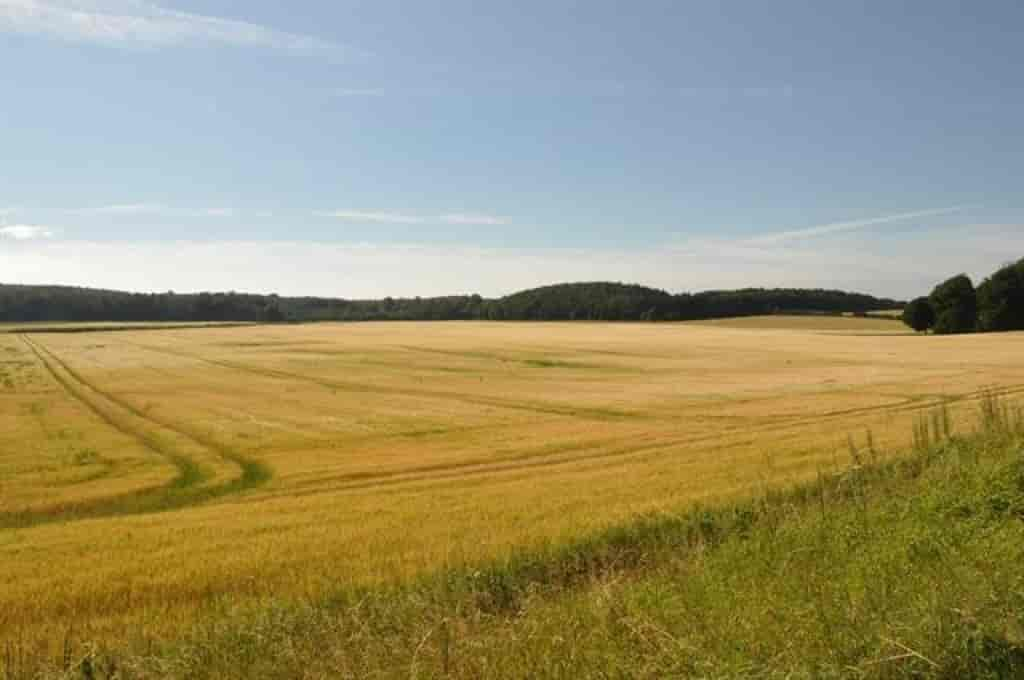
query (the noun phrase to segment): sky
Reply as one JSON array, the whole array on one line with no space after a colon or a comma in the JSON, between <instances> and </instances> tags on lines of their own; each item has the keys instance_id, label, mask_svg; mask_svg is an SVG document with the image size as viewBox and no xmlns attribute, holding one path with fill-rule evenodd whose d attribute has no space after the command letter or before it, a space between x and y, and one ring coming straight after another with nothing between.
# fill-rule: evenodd
<instances>
[{"instance_id":1,"label":"sky","mask_svg":"<svg viewBox=\"0 0 1024 680\"><path fill-rule=\"evenodd\" d=\"M498 295L537 285L582 279L636 282L677 292L746 286L827 287L909 299L959 271L978 278L1024 255L1024 39L1024 2L877 1L523 0L514 3L473 0L158 0L0 0L0 282L65 284L147 291L231 290L356 298L471 293Z\"/></svg>"}]
</instances>

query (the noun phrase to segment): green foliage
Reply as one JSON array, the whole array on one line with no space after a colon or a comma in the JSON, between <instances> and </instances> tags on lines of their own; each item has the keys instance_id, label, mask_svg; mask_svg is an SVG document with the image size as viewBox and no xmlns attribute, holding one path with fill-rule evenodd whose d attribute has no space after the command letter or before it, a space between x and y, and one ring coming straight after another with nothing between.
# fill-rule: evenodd
<instances>
[{"instance_id":1,"label":"green foliage","mask_svg":"<svg viewBox=\"0 0 1024 680\"><path fill-rule=\"evenodd\" d=\"M934 289L929 298L930 303L935 313L934 332L940 334L970 333L976 330L978 308L976 292L970 278L964 273L941 283Z\"/></svg>"},{"instance_id":2,"label":"green foliage","mask_svg":"<svg viewBox=\"0 0 1024 680\"><path fill-rule=\"evenodd\" d=\"M920 332L930 329L935 323L935 313L928 299L929 298L921 297L910 302L904 309L902 317L902 321L908 326L914 330Z\"/></svg>"},{"instance_id":3,"label":"green foliage","mask_svg":"<svg viewBox=\"0 0 1024 680\"><path fill-rule=\"evenodd\" d=\"M231 322L292 320L296 321L445 320L614 320L647 321L701 319L792 312L841 313L901 307L896 301L840 291L792 289L751 289L672 295L665 291L621 283L596 282L563 284L527 290L498 299L485 299L478 295L372 300L302 297L296 298L237 293L141 294L73 287L0 285L0 322L88 321L125 322L152 321L175 322L202 321Z\"/></svg>"},{"instance_id":4,"label":"green foliage","mask_svg":"<svg viewBox=\"0 0 1024 680\"><path fill-rule=\"evenodd\" d=\"M523 291L492 302L489 308L489 318L514 320L691 320L786 313L861 313L874 310L898 307L898 302L855 293L816 289L744 289L728 291L710 291L672 295L662 290L619 283L594 282L552 285Z\"/></svg>"},{"instance_id":5,"label":"green foliage","mask_svg":"<svg viewBox=\"0 0 1024 680\"><path fill-rule=\"evenodd\" d=\"M284 321L286 317L282 311L277 300L270 300L264 307L261 320L268 323L278 323Z\"/></svg>"},{"instance_id":6,"label":"green foliage","mask_svg":"<svg viewBox=\"0 0 1024 680\"><path fill-rule=\"evenodd\" d=\"M848 313L861 314L875 310L900 309L904 304L888 298L878 298L864 294L824 289L776 289L748 288L736 290L711 291L677 296L680 316L687 319L733 317L785 313Z\"/></svg>"},{"instance_id":7,"label":"green foliage","mask_svg":"<svg viewBox=\"0 0 1024 680\"><path fill-rule=\"evenodd\" d=\"M636 285L600 282L588 283L561 284L522 291L501 299L491 306L500 309L500 318L512 320L636 320L651 316L650 312L662 318L669 316L674 312L675 298L667 292Z\"/></svg>"},{"instance_id":8,"label":"green foliage","mask_svg":"<svg viewBox=\"0 0 1024 680\"><path fill-rule=\"evenodd\" d=\"M1015 263L1004 266L982 282L977 289L979 314L979 325L982 330L995 331L1024 330L1024 258Z\"/></svg>"}]
</instances>

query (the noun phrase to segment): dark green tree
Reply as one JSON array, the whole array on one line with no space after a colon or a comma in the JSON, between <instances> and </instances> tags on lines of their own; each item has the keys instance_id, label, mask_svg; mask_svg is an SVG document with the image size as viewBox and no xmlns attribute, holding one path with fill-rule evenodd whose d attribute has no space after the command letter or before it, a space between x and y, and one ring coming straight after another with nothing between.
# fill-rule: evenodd
<instances>
[{"instance_id":1,"label":"dark green tree","mask_svg":"<svg viewBox=\"0 0 1024 680\"><path fill-rule=\"evenodd\" d=\"M265 305L262 311L262 321L269 323L279 323L285 320L285 316L276 302L270 302Z\"/></svg>"},{"instance_id":2,"label":"dark green tree","mask_svg":"<svg viewBox=\"0 0 1024 680\"><path fill-rule=\"evenodd\" d=\"M960 274L938 285L929 296L929 301L935 313L934 333L947 334L968 333L976 330L978 309L976 291L970 278L965 274Z\"/></svg>"},{"instance_id":3,"label":"dark green tree","mask_svg":"<svg viewBox=\"0 0 1024 680\"><path fill-rule=\"evenodd\" d=\"M562 320L630 320L653 319L669 321L792 312L836 313L901 308L904 303L860 294L829 290L769 289L722 290L673 295L665 291L631 284L591 282L553 285L524 291L489 300L477 295L369 300L206 292L194 294L143 294L62 286L29 286L0 284L0 321L258 321L276 318L275 306L287 321L349 321L449 319Z\"/></svg>"},{"instance_id":4,"label":"dark green tree","mask_svg":"<svg viewBox=\"0 0 1024 680\"><path fill-rule=\"evenodd\" d=\"M914 330L920 332L932 328L936 321L935 312L928 298L926 297L920 297L910 302L904 309L902 317L903 322Z\"/></svg>"},{"instance_id":5,"label":"dark green tree","mask_svg":"<svg viewBox=\"0 0 1024 680\"><path fill-rule=\"evenodd\" d=\"M977 289L979 318L979 328L984 331L997 331L1024 330L1024 258L1015 263L1004 266L984 281Z\"/></svg>"}]
</instances>

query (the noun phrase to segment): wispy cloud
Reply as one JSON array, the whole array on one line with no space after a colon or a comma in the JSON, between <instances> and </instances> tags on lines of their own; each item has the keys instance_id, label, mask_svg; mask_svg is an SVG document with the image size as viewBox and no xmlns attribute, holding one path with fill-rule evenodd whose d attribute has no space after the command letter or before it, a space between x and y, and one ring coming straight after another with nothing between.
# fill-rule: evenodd
<instances>
[{"instance_id":1,"label":"wispy cloud","mask_svg":"<svg viewBox=\"0 0 1024 680\"><path fill-rule=\"evenodd\" d=\"M591 97L614 99L621 98L661 98L670 97L692 100L723 101L730 100L780 100L793 98L797 91L792 85L682 86L649 82L612 79L574 80L570 86L558 79L504 77L489 75L486 80L436 82L429 85L411 85L395 83L372 87L345 86L328 89L325 94L339 98L405 98L438 96L475 98L480 96L520 98L526 96L563 99L568 98Z\"/></svg>"},{"instance_id":2,"label":"wispy cloud","mask_svg":"<svg viewBox=\"0 0 1024 680\"><path fill-rule=\"evenodd\" d=\"M113 46L132 46L163 47L208 44L274 49L296 53L339 52L342 48L332 42L311 36L292 33L249 22L175 10L144 0L0 0L0 30L25 34L40 35L71 41L96 43Z\"/></svg>"},{"instance_id":3,"label":"wispy cloud","mask_svg":"<svg viewBox=\"0 0 1024 680\"><path fill-rule=\"evenodd\" d=\"M865 219L830 223L806 228L776 232L744 240L740 243L751 245L760 245L771 244L855 230L871 226L927 217L932 217L946 215L961 211L970 206L954 206L944 208L894 214L880 217Z\"/></svg>"},{"instance_id":4,"label":"wispy cloud","mask_svg":"<svg viewBox=\"0 0 1024 680\"><path fill-rule=\"evenodd\" d=\"M209 208L197 211L190 212L185 214L200 217L233 217L235 214L234 210L230 208Z\"/></svg>"},{"instance_id":5,"label":"wispy cloud","mask_svg":"<svg viewBox=\"0 0 1024 680\"><path fill-rule=\"evenodd\" d=\"M508 224L508 220L501 217L478 214L467 214L458 213L454 214L441 215L437 220L446 224L461 225L472 225L495 226Z\"/></svg>"},{"instance_id":6,"label":"wispy cloud","mask_svg":"<svg viewBox=\"0 0 1024 680\"><path fill-rule=\"evenodd\" d=\"M84 215L123 216L202 217L232 217L237 213L231 208L222 207L200 208L181 208L154 203L128 203L126 204L115 204L76 209L69 211L71 214Z\"/></svg>"},{"instance_id":7,"label":"wispy cloud","mask_svg":"<svg viewBox=\"0 0 1024 680\"><path fill-rule=\"evenodd\" d=\"M453 213L434 216L375 211L363 211L339 210L333 211L315 212L315 216L332 218L354 222L363 222L387 224L429 224L470 225L491 226L504 225L510 223L506 218L490 215L466 213Z\"/></svg>"},{"instance_id":8,"label":"wispy cloud","mask_svg":"<svg viewBox=\"0 0 1024 680\"><path fill-rule=\"evenodd\" d=\"M358 211L341 210L337 211L320 211L313 214L318 217L328 217L348 221L354 221L393 224L419 224L427 221L425 217L398 213L370 211Z\"/></svg>"},{"instance_id":9,"label":"wispy cloud","mask_svg":"<svg viewBox=\"0 0 1024 680\"><path fill-rule=\"evenodd\" d=\"M132 204L116 204L77 209L70 211L75 214L94 215L137 215L158 214L166 210L165 207L158 204L140 203Z\"/></svg>"},{"instance_id":10,"label":"wispy cloud","mask_svg":"<svg viewBox=\"0 0 1024 680\"><path fill-rule=\"evenodd\" d=\"M22 241L50 238L54 237L54 231L46 227L35 225L16 224L14 225L0 227L0 238Z\"/></svg>"}]
</instances>

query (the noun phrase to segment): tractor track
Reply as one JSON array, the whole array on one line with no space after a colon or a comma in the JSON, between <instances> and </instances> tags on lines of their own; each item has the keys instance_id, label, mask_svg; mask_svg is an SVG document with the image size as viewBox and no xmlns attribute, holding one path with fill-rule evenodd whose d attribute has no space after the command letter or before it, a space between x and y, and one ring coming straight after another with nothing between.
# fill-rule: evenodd
<instances>
[{"instance_id":1,"label":"tractor track","mask_svg":"<svg viewBox=\"0 0 1024 680\"><path fill-rule=\"evenodd\" d=\"M731 443L745 444L761 435L792 431L824 422L836 422L879 414L924 412L941 406L976 401L988 394L1011 398L1024 393L1024 385L1009 385L996 388L980 389L949 397L906 397L895 403L835 410L808 416L795 416L759 426L737 425L699 436L671 438L639 446L619 446L610 450L593 451L594 442L559 449L555 454L513 454L485 460L475 459L378 472L355 472L326 476L315 481L316 488L296 489L288 494L302 496L323 493L359 491L392 486L484 476L490 474L560 467L612 459L625 460L689 445L722 442L725 446L739 435L747 441ZM406 390L324 379L299 373L257 367L237 362L217 360L156 346L131 343L139 348L189 359L235 371L283 380L295 380L334 389L349 389L353 391L408 396L452 399L472 404L516 408L503 399L468 398L443 392L423 390ZM567 407L558 409L555 414L564 416L581 415L577 410ZM607 441L603 444L626 442L629 437Z\"/></svg>"},{"instance_id":2,"label":"tractor track","mask_svg":"<svg viewBox=\"0 0 1024 680\"><path fill-rule=\"evenodd\" d=\"M647 414L609 408L575 407L549 403L535 403L496 397L474 397L436 390L394 388L357 382L327 379L283 370L257 367L237 362L215 359L163 347L138 343L127 343L143 349L200 362L219 367L275 379L296 380L318 385L325 388L357 393L437 399L490 407L531 412L539 414L583 418L600 421L650 419Z\"/></svg>"},{"instance_id":3,"label":"tractor track","mask_svg":"<svg viewBox=\"0 0 1024 680\"><path fill-rule=\"evenodd\" d=\"M975 401L988 394L1010 397L1024 394L1024 384L976 390L949 397L907 397L896 403L836 410L808 416L787 417L776 422L755 426L737 425L699 436L668 438L640 445L622 445L631 438L626 437L587 443L561 448L552 453L514 454L486 460L475 459L377 472L353 472L326 476L309 483L316 486L288 490L288 496L303 496L374 489L481 477L486 475L539 470L612 460L624 461L639 456L653 455L683 446L721 442L723 446L748 444L761 435L791 431L826 422L839 422L876 414L924 412L938 407ZM328 388L375 394L447 399L483 406L509 408L562 416L592 417L595 413L625 415L629 414L599 409L574 409L570 407L541 408L499 398L466 397L432 390L407 390L325 379L298 373L209 358L162 347L131 342L127 343L145 350L188 359L230 370L281 380L300 381ZM269 470L254 461L243 459L205 435L189 431L153 418L127 402L99 389L80 376L49 351L43 349L73 378L98 394L139 417L183 435L213 450L242 467L242 475L226 485L232 488L216 495L222 495L261 484L269 479ZM593 447L612 445L611 449L594 451Z\"/></svg>"},{"instance_id":4,"label":"tractor track","mask_svg":"<svg viewBox=\"0 0 1024 680\"><path fill-rule=\"evenodd\" d=\"M476 405L534 412L542 414L605 420L665 420L671 416L662 412L654 414L598 408L575 408L570 406L550 405L539 406L525 402L494 397L469 397L441 391L382 387L363 383L325 379L306 374L254 366L238 362L212 359L187 352L138 343L127 343L143 349L188 359L231 370L282 380L296 380L328 388L360 393L443 399ZM948 397L903 397L900 403L839 409L807 416L784 416L775 424L753 429L747 426L740 426L719 432L718 436L736 431L756 433L776 431L794 426L859 415L886 412L897 413L924 409L976 399L990 393L999 396L1016 396L1024 393L1024 384L982 389Z\"/></svg>"},{"instance_id":5,"label":"tractor track","mask_svg":"<svg viewBox=\"0 0 1024 680\"><path fill-rule=\"evenodd\" d=\"M64 391L105 424L139 443L143 448L166 461L178 471L175 477L165 484L127 493L39 511L12 512L0 514L0 528L24 528L46 524L97 518L163 512L184 508L263 485L272 478L272 472L265 464L248 458L220 444L208 436L183 429L162 419L154 418L123 399L99 387L79 374L53 352L25 334L19 334L20 338ZM155 433L162 429L171 432L231 463L239 469L239 475L215 484L206 484L212 477L199 463L178 451Z\"/></svg>"},{"instance_id":6,"label":"tractor track","mask_svg":"<svg viewBox=\"0 0 1024 680\"><path fill-rule=\"evenodd\" d=\"M762 434L793 431L822 420L839 420L871 413L886 413L925 412L943 405L976 401L988 394L1009 398L1024 393L1024 385L999 389L980 390L949 398L932 400L908 400L916 403L884 407L868 407L848 410L760 427L739 427L699 436L664 440L637 446L623 446L603 451L593 451L576 455L567 452L593 449L593 443L567 447L554 454L537 454L530 456L509 456L488 460L469 460L440 465L421 466L378 473L356 472L326 477L316 481L335 484L290 491L288 497L311 496L325 494L364 491L409 485L484 477L490 475L568 467L580 467L584 464L602 461L624 462L637 457L666 453L681 446L722 442L721 449L733 445L748 444ZM729 437L743 436L746 441L728 441Z\"/></svg>"}]
</instances>

